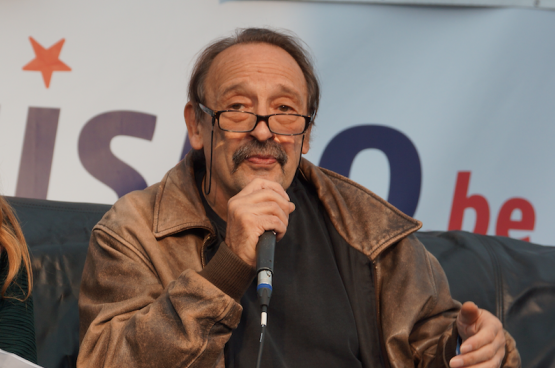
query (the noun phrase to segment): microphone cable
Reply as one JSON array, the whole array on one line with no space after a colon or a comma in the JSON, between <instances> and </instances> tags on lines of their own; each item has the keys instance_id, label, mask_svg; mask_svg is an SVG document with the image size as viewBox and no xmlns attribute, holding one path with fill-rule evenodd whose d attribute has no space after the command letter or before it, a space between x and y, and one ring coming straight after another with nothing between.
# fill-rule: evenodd
<instances>
[{"instance_id":1,"label":"microphone cable","mask_svg":"<svg viewBox=\"0 0 555 368\"><path fill-rule=\"evenodd\" d=\"M263 351L264 341L265 333L266 325L262 326L261 334L259 344L259 349L257 361L256 368L260 368L261 364L261 360Z\"/></svg>"},{"instance_id":2,"label":"microphone cable","mask_svg":"<svg viewBox=\"0 0 555 368\"><path fill-rule=\"evenodd\" d=\"M268 307L272 292L273 267L274 259L274 254L276 242L276 235L274 231L266 231L260 236L257 248L257 292L259 303L261 307L261 334L259 344L259 350L256 367L260 368L268 316Z\"/></svg>"}]
</instances>

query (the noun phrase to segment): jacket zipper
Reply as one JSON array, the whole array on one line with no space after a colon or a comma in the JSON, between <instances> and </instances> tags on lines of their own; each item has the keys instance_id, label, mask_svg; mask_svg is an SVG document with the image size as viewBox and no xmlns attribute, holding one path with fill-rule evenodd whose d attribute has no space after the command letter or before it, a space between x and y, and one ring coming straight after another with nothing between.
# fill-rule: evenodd
<instances>
[{"instance_id":1,"label":"jacket zipper","mask_svg":"<svg viewBox=\"0 0 555 368\"><path fill-rule=\"evenodd\" d=\"M380 307L380 298L379 296L380 292L379 287L377 281L377 256L372 262L373 266L372 270L373 274L374 289L376 294L375 301L376 299L376 315L378 334L378 339L380 347L382 358L383 363L386 368L390 368L389 361L387 357L387 352L385 348L384 340L383 335L381 324Z\"/></svg>"}]
</instances>

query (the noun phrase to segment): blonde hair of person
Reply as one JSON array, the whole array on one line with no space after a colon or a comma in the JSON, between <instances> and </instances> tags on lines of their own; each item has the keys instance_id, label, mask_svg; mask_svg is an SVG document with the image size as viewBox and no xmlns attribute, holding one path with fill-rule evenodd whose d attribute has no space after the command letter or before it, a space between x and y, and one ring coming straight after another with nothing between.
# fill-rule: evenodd
<instances>
[{"instance_id":1,"label":"blonde hair of person","mask_svg":"<svg viewBox=\"0 0 555 368\"><path fill-rule=\"evenodd\" d=\"M5 297L5 292L20 270L21 266L24 266L28 279L28 288L26 296L22 301L26 299L30 296L32 288L32 271L29 253L21 228L9 204L0 195L0 254L5 251L8 258L8 271L6 279L0 290L0 299ZM19 298L6 296L6 298L11 298L19 300Z\"/></svg>"}]
</instances>

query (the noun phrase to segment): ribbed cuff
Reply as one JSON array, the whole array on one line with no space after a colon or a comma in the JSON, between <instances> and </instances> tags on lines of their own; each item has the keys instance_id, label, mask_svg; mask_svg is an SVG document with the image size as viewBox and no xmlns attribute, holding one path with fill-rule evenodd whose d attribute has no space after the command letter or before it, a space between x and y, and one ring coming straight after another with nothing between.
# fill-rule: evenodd
<instances>
[{"instance_id":1,"label":"ribbed cuff","mask_svg":"<svg viewBox=\"0 0 555 368\"><path fill-rule=\"evenodd\" d=\"M198 273L235 300L239 301L254 278L256 270L247 264L232 251L227 246L223 241L216 253L205 268Z\"/></svg>"}]
</instances>

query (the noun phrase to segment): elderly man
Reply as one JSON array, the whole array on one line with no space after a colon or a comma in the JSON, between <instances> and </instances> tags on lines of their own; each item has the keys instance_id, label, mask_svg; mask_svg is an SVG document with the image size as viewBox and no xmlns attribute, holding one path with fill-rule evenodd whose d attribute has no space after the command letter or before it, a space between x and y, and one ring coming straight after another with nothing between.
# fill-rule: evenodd
<instances>
[{"instance_id":1,"label":"elderly man","mask_svg":"<svg viewBox=\"0 0 555 368\"><path fill-rule=\"evenodd\" d=\"M451 298L447 281L439 264L412 234L422 225L351 180L315 166L301 158L310 148L310 135L319 100L319 86L309 59L297 38L267 29L244 29L207 47L198 59L191 78L185 116L192 152L166 175L160 183L121 198L94 229L83 276L80 298L81 336L79 367L254 367L259 346L260 322L254 279L257 240L267 229L277 233L274 292L269 310L270 321L262 357L263 367L479 367L520 366L519 357L512 339L493 315L469 302L462 306Z\"/></svg>"}]
</instances>

